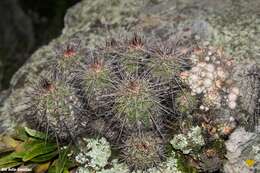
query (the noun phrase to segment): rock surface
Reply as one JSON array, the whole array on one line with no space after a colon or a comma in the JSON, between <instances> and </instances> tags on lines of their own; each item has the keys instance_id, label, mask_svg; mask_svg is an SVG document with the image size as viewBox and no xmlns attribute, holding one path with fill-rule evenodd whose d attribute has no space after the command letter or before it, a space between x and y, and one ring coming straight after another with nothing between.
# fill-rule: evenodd
<instances>
[{"instance_id":1,"label":"rock surface","mask_svg":"<svg viewBox=\"0 0 260 173\"><path fill-rule=\"evenodd\" d=\"M231 134L230 138L226 143L227 154L226 156L229 161L225 164L224 168L225 172L232 173L236 173L240 172L247 173L253 173L260 169L260 138L260 134L247 132L242 128L238 128ZM254 162L254 164L251 164L250 161Z\"/></svg>"},{"instance_id":2,"label":"rock surface","mask_svg":"<svg viewBox=\"0 0 260 173\"><path fill-rule=\"evenodd\" d=\"M48 62L54 57L54 47L72 37L81 37L84 44L90 47L102 44L107 37L128 31L135 32L142 32L146 36L159 38L163 40L169 37L173 39L177 36L186 39L190 37L194 37L205 42L210 42L214 45L223 47L239 64L235 69L234 74L242 91L241 98L242 106L234 112L231 112L232 115L236 114L235 119L253 123L255 127L259 121L259 102L260 84L259 74L260 54L259 50L260 44L259 37L260 31L259 18L260 2L256 0L237 1L231 0L207 1L209 0L145 0L141 1L137 0L132 1L124 0L98 0L94 1L88 0L84 0L68 10L65 19L65 26L61 36L37 50L21 68L16 72L11 81L11 86L9 90L5 92L5 99L1 99L0 132L10 132L18 122L22 122L22 110L26 110L26 102L23 98L24 91L26 91L28 83L37 79L40 72L48 66ZM225 168L226 173L233 173L230 168ZM233 167L233 160L225 167ZM252 135L252 140L255 140L256 136ZM227 143L227 148L232 144ZM235 142L232 137L230 141ZM247 122L241 125L248 125ZM228 113L227 118L231 117ZM238 159L232 156L232 159Z\"/></svg>"},{"instance_id":3,"label":"rock surface","mask_svg":"<svg viewBox=\"0 0 260 173\"><path fill-rule=\"evenodd\" d=\"M0 14L2 18L0 22L0 81L0 91L3 84L2 89L8 87L8 82L11 77L10 75L14 73L25 61L30 54L29 54L33 46L34 42L34 33L32 24L31 20L24 12L20 6L18 0L0 0Z\"/></svg>"}]
</instances>

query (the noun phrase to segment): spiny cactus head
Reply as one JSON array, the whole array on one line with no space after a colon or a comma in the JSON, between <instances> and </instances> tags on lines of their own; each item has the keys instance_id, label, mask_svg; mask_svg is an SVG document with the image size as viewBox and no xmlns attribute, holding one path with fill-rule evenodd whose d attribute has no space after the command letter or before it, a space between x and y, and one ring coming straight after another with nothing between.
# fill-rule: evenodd
<instances>
[{"instance_id":1,"label":"spiny cactus head","mask_svg":"<svg viewBox=\"0 0 260 173\"><path fill-rule=\"evenodd\" d=\"M197 108L198 104L198 98L197 100L196 96L192 95L191 92L188 91L184 89L185 90L179 91L181 92L177 94L175 102L175 106L178 111L183 114L189 114L194 110Z\"/></svg>"},{"instance_id":2,"label":"spiny cactus head","mask_svg":"<svg viewBox=\"0 0 260 173\"><path fill-rule=\"evenodd\" d=\"M83 115L80 114L81 106L81 102L74 93L74 89L69 86L64 80L51 78L42 78L39 82L28 95L31 105L29 111L30 115L27 115L26 119L27 119L29 125L35 126L35 128L39 128L41 130L49 133L58 137L62 140L66 140L72 136L70 135L78 135L78 128L80 125L79 119L81 119Z\"/></svg>"},{"instance_id":3,"label":"spiny cactus head","mask_svg":"<svg viewBox=\"0 0 260 173\"><path fill-rule=\"evenodd\" d=\"M105 59L100 59L95 59L90 61L85 64L83 64L83 71L80 71L80 77L82 78L83 86L84 90L87 91L88 89L97 90L97 91L100 90L105 89L110 86L111 88L112 77L114 77L113 71L111 66L112 66L110 62L104 60Z\"/></svg>"},{"instance_id":4,"label":"spiny cactus head","mask_svg":"<svg viewBox=\"0 0 260 173\"><path fill-rule=\"evenodd\" d=\"M102 58L92 57L87 57L88 61L86 63L82 63L81 67L78 71L75 77L79 79L80 81L80 85L86 97L88 103L92 110L99 114L101 114L106 113L107 109L105 109L111 107L112 102L111 99L112 98L105 96L111 94L114 85L113 83L116 77L116 76L113 70L112 61L106 60Z\"/></svg>"},{"instance_id":5,"label":"spiny cactus head","mask_svg":"<svg viewBox=\"0 0 260 173\"><path fill-rule=\"evenodd\" d=\"M55 67L54 67L56 72L63 74L66 73L68 74L77 67L78 67L78 64L81 58L80 51L80 40L76 38L73 38L63 44L56 47L56 56Z\"/></svg>"},{"instance_id":6,"label":"spiny cactus head","mask_svg":"<svg viewBox=\"0 0 260 173\"><path fill-rule=\"evenodd\" d=\"M151 74L156 78L162 80L160 81L168 82L174 78L176 76L183 70L184 70L185 65L181 62L185 59L179 58L188 52L188 50L184 51L184 47L182 51L177 50L173 45L169 45L161 43L162 44L157 44L156 46L151 49L151 55L147 64L148 68L151 69Z\"/></svg>"},{"instance_id":7,"label":"spiny cactus head","mask_svg":"<svg viewBox=\"0 0 260 173\"><path fill-rule=\"evenodd\" d=\"M132 78L130 77L120 81L119 88L116 94L115 99L115 112L118 119L130 127L132 127L137 124L140 123L146 127L151 127L153 123L151 119L155 119L159 118L159 105L156 91L148 80L144 78Z\"/></svg>"},{"instance_id":8,"label":"spiny cactus head","mask_svg":"<svg viewBox=\"0 0 260 173\"><path fill-rule=\"evenodd\" d=\"M164 154L164 148L162 140L152 132L145 132L143 133L132 133L131 135L127 136L124 142L122 151L122 155L123 159L129 166L132 169L144 170L155 166L159 164L162 160L162 158Z\"/></svg>"},{"instance_id":9,"label":"spiny cactus head","mask_svg":"<svg viewBox=\"0 0 260 173\"><path fill-rule=\"evenodd\" d=\"M121 39L115 40L116 39L111 39L111 41L107 42L105 52L104 52L106 57L109 58L113 57L116 59L117 63L119 66L120 70L125 72L126 73L131 74L139 72L141 72L145 62L146 62L148 57L149 57L149 53L147 51L147 46L145 41L143 37L138 35L139 34L133 34L131 38L132 39L124 39L126 40Z\"/></svg>"}]
</instances>

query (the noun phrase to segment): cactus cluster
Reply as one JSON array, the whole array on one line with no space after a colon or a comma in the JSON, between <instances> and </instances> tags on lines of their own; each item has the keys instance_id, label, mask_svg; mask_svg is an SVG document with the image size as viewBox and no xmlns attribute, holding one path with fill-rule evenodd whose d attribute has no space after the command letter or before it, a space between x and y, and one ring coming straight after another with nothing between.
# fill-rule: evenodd
<instances>
[{"instance_id":1,"label":"cactus cluster","mask_svg":"<svg viewBox=\"0 0 260 173\"><path fill-rule=\"evenodd\" d=\"M32 89L28 93L31 105L26 115L26 119L29 125L48 133L51 137L55 137L60 141L65 143L78 137L92 135L105 137L114 147L118 151L111 155L118 155L120 161L127 163L130 169L137 170L146 170L161 164L167 157L167 148L173 135L171 129L166 124L170 121L174 121L175 118L194 115L202 110L215 109L222 103L222 99L226 99L230 108L235 108L234 103L237 98L239 91L228 77L228 71L230 67L224 55L212 50L207 46L202 46L192 41L158 41L148 40L136 33L124 39L111 39L104 44L93 49L85 49L80 46L80 41L75 38L58 47L57 56L49 67L48 72L43 74L38 83L32 85Z\"/></svg>"}]
</instances>

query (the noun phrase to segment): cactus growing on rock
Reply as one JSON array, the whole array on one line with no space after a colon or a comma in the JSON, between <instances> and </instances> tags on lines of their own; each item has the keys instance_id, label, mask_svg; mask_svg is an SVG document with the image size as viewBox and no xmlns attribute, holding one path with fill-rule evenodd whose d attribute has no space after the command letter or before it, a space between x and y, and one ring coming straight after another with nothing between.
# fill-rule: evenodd
<instances>
[{"instance_id":1,"label":"cactus growing on rock","mask_svg":"<svg viewBox=\"0 0 260 173\"><path fill-rule=\"evenodd\" d=\"M162 160L164 156L165 149L164 148L163 142L161 138L157 136L152 132L138 133L135 132L126 137L126 138L123 145L123 149L122 150L123 154L122 156L125 162L133 169L138 169L143 170L152 167L157 166Z\"/></svg>"},{"instance_id":2,"label":"cactus growing on rock","mask_svg":"<svg viewBox=\"0 0 260 173\"><path fill-rule=\"evenodd\" d=\"M165 149L171 140L172 132L165 122L170 121L184 131L173 119L178 117L193 116L205 111L217 109L224 99L230 102L235 102L239 93L238 88L234 87L234 83L228 76L229 71L225 64L229 62L223 54L206 46L202 48L199 44L191 43L187 44L175 42L150 42L134 33L131 39L119 40L113 39L104 46L100 46L92 50L88 49L80 50L74 39L62 46L66 48L61 50L61 55L55 62L50 71L54 77L48 80L42 80L39 87L33 89L29 95L32 105L26 115L28 124L35 122L41 130L54 132L58 138L69 140L73 137L87 136L86 131L91 130L96 135L105 137L119 150L123 159L132 170L145 170L161 164L166 156ZM222 106L226 105L233 109L235 107L225 102ZM212 96L212 90L219 99Z\"/></svg>"},{"instance_id":3,"label":"cactus growing on rock","mask_svg":"<svg viewBox=\"0 0 260 173\"><path fill-rule=\"evenodd\" d=\"M121 81L118 87L118 91L116 92L115 99L115 114L118 119L123 123L125 123L128 127L132 127L137 124L141 124L145 127L152 127L154 123L158 122L160 115L160 101L158 97L160 93L157 92L155 87L150 83L148 79L137 77L127 77Z\"/></svg>"},{"instance_id":4,"label":"cactus growing on rock","mask_svg":"<svg viewBox=\"0 0 260 173\"><path fill-rule=\"evenodd\" d=\"M108 114L109 110L111 106L111 101L109 97L104 97L105 95L109 95L113 90L114 85L113 83L116 77L113 71L112 66L110 61L97 57L95 57L100 55L95 55L91 53L86 57L85 61L87 62L82 63L80 68L76 74L75 78L79 80L80 85L81 89L85 96L85 98L90 108L98 114Z\"/></svg>"},{"instance_id":5,"label":"cactus growing on rock","mask_svg":"<svg viewBox=\"0 0 260 173\"><path fill-rule=\"evenodd\" d=\"M51 65L53 66L51 70L55 71L57 74L62 75L68 75L76 69L74 68L78 68L81 56L80 53L80 40L77 38L72 38L72 39L65 43L60 45L57 45L55 49L56 57L53 64Z\"/></svg>"},{"instance_id":6,"label":"cactus growing on rock","mask_svg":"<svg viewBox=\"0 0 260 173\"><path fill-rule=\"evenodd\" d=\"M30 105L28 113L25 118L31 123L29 124L35 127L35 128L39 128L53 135L57 135L61 140L67 139L79 134L81 124L82 124L80 119L84 117L82 110L82 104L77 97L73 88L67 83L62 79L55 79L55 77L46 73L45 77L41 77L37 84L33 87L31 92L27 93L30 100Z\"/></svg>"}]
</instances>

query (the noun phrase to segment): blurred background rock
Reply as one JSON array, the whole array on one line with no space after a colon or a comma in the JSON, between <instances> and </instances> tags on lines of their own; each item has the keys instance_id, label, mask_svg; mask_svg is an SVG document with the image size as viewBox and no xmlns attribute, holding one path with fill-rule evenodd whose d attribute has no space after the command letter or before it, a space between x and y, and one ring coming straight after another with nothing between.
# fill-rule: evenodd
<instances>
[{"instance_id":1,"label":"blurred background rock","mask_svg":"<svg viewBox=\"0 0 260 173\"><path fill-rule=\"evenodd\" d=\"M52 39L60 35L61 31L63 27L63 23L64 16L68 8L80 0L0 0L0 14L1 18L0 23L0 90L7 89L9 85L9 82L12 76L26 60L32 52L42 45L48 43Z\"/></svg>"}]
</instances>

